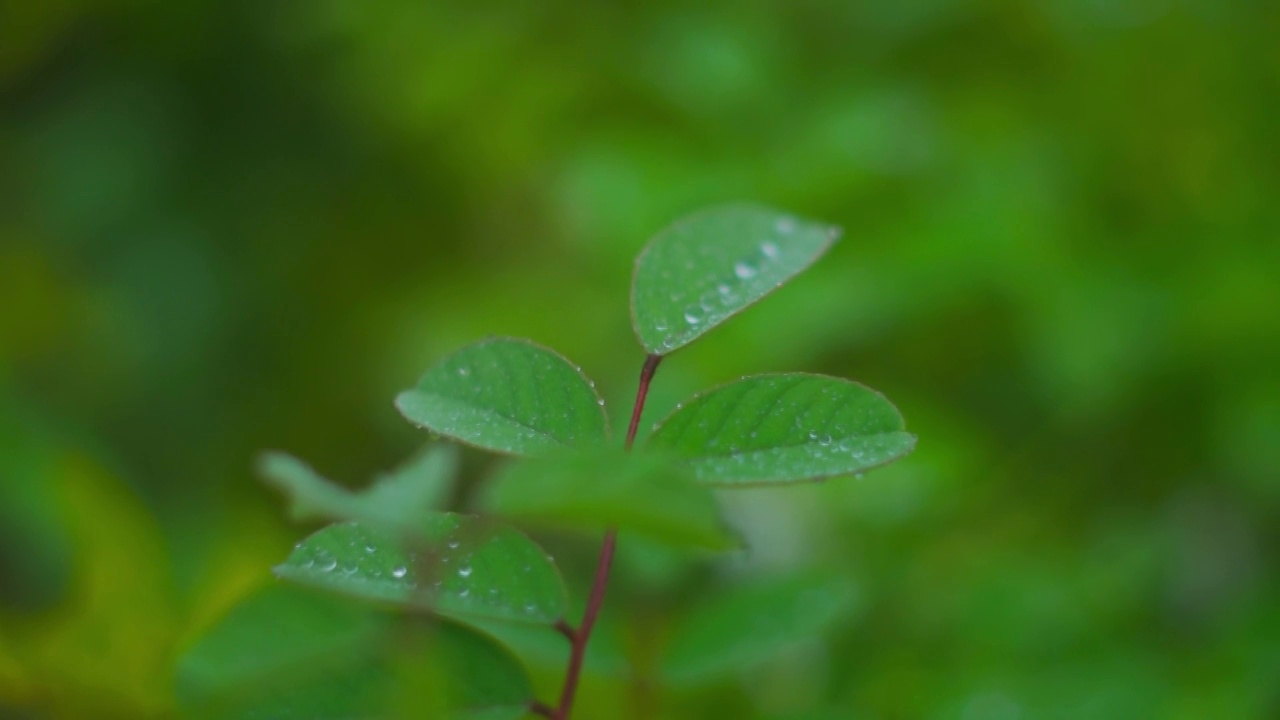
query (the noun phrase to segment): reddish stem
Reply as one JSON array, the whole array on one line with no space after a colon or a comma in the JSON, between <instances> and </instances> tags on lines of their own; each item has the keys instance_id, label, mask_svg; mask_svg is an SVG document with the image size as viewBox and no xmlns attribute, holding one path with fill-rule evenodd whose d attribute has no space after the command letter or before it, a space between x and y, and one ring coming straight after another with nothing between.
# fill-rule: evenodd
<instances>
[{"instance_id":1,"label":"reddish stem","mask_svg":"<svg viewBox=\"0 0 1280 720\"><path fill-rule=\"evenodd\" d=\"M554 720L569 720L585 656L586 647L603 602L616 545L617 535L616 528L608 528L605 534L591 590L581 623L576 630L561 621L556 627L571 640L571 654L559 704L553 715L548 715ZM638 389L624 446L629 451L634 442L650 383L663 356L659 355L648 355L641 371Z\"/></svg>"},{"instance_id":2,"label":"reddish stem","mask_svg":"<svg viewBox=\"0 0 1280 720\"><path fill-rule=\"evenodd\" d=\"M634 442L645 401L647 396L650 383L663 356L654 354L647 357L641 372L636 400L633 406L633 410L625 441L625 448L630 450Z\"/></svg>"}]
</instances>

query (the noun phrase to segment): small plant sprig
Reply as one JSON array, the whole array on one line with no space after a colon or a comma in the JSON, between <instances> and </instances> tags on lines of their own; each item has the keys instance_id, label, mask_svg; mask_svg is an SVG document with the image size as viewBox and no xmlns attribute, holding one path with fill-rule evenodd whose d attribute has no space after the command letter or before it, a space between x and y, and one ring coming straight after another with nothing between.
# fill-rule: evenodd
<instances>
[{"instance_id":1,"label":"small plant sprig","mask_svg":"<svg viewBox=\"0 0 1280 720\"><path fill-rule=\"evenodd\" d=\"M456 464L450 446L439 444L359 494L334 486L288 455L269 453L260 463L263 476L291 496L293 518L338 520L302 541L275 573L285 580L433 617L431 701L397 701L383 674L363 672L387 658L340 663L342 684L332 669L281 690L231 693L220 662L234 656L204 642L189 653L185 676L196 697L237 717L282 708L314 718L429 707L432 717L514 719L530 713L557 720L570 720L591 636L603 605L620 529L672 544L721 550L737 546L722 522L713 490L804 482L863 472L907 455L916 445L897 410L880 394L853 381L800 373L751 375L685 400L638 445L638 429L651 382L664 359L773 291L812 264L838 237L838 229L754 205L729 205L691 216L656 236L635 261L631 320L646 355L621 450L612 442L603 400L580 369L553 351L522 339L494 338L470 345L445 358L394 403L406 419L433 434L485 450L518 457L486 485L479 516L441 511ZM765 656L790 634L823 627L848 600L847 588L801 578L769 587L747 588L694 612L674 634L663 677L678 686L733 661ZM603 532L596 571L579 621L568 619L568 595L552 557L508 522ZM535 700L523 667L493 635L509 624L541 625L562 634L571 647L559 695L554 704ZM268 596L232 613L220 626L224 634L246 633L305 602ZM405 625L364 619L370 626L358 646L405 632ZM295 616L293 636L276 638L281 644L315 642ZM754 613L754 634L745 639L736 624ZM350 612L326 605L313 614Z\"/></svg>"}]
</instances>

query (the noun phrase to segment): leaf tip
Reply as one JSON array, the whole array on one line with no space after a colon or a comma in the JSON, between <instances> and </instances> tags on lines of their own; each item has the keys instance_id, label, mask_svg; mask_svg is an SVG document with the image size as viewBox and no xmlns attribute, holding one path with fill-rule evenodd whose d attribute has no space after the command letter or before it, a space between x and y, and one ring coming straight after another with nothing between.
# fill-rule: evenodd
<instances>
[{"instance_id":1,"label":"leaf tip","mask_svg":"<svg viewBox=\"0 0 1280 720\"><path fill-rule=\"evenodd\" d=\"M406 415L406 411L405 407L409 399L415 393L411 388L397 393L393 401L393 404L402 415Z\"/></svg>"},{"instance_id":2,"label":"leaf tip","mask_svg":"<svg viewBox=\"0 0 1280 720\"><path fill-rule=\"evenodd\" d=\"M911 453L916 449L918 441L918 437L916 434L908 432L904 432L906 439L906 448L902 455L905 456Z\"/></svg>"},{"instance_id":3,"label":"leaf tip","mask_svg":"<svg viewBox=\"0 0 1280 720\"><path fill-rule=\"evenodd\" d=\"M286 452L278 450L266 450L259 453L253 461L253 471L263 483L289 494L294 483L293 478L300 474L310 474L314 472L311 467L301 460Z\"/></svg>"}]
</instances>

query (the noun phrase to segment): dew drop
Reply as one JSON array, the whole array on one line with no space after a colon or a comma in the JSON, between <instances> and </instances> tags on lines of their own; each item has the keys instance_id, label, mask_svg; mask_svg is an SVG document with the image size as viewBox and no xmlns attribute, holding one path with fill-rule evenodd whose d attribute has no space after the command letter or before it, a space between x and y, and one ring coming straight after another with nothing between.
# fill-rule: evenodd
<instances>
[{"instance_id":1,"label":"dew drop","mask_svg":"<svg viewBox=\"0 0 1280 720\"><path fill-rule=\"evenodd\" d=\"M696 325L702 321L701 308L696 308L691 307L686 309L683 316L685 321L691 325Z\"/></svg>"},{"instance_id":2,"label":"dew drop","mask_svg":"<svg viewBox=\"0 0 1280 720\"><path fill-rule=\"evenodd\" d=\"M458 367L457 373L459 376L466 377L470 375L470 369L466 367Z\"/></svg>"},{"instance_id":3,"label":"dew drop","mask_svg":"<svg viewBox=\"0 0 1280 720\"><path fill-rule=\"evenodd\" d=\"M447 547L451 549L457 549L460 545L460 541L455 538L451 538L447 543Z\"/></svg>"},{"instance_id":4,"label":"dew drop","mask_svg":"<svg viewBox=\"0 0 1280 720\"><path fill-rule=\"evenodd\" d=\"M376 549L374 546L366 545L365 547L365 551L366 553L371 554L375 553Z\"/></svg>"},{"instance_id":5,"label":"dew drop","mask_svg":"<svg viewBox=\"0 0 1280 720\"><path fill-rule=\"evenodd\" d=\"M828 446L832 444L833 440L832 436L828 435L823 435L818 441L820 445L824 446Z\"/></svg>"},{"instance_id":6,"label":"dew drop","mask_svg":"<svg viewBox=\"0 0 1280 720\"><path fill-rule=\"evenodd\" d=\"M470 592L470 590L466 588L463 588L459 593L459 597L464 598L469 596Z\"/></svg>"},{"instance_id":7,"label":"dew drop","mask_svg":"<svg viewBox=\"0 0 1280 720\"><path fill-rule=\"evenodd\" d=\"M464 578L469 577L472 573L472 568L468 565L462 565L458 570L458 575Z\"/></svg>"},{"instance_id":8,"label":"dew drop","mask_svg":"<svg viewBox=\"0 0 1280 720\"><path fill-rule=\"evenodd\" d=\"M407 573L407 568L403 566L396 566L391 572L392 576L396 578L403 578Z\"/></svg>"},{"instance_id":9,"label":"dew drop","mask_svg":"<svg viewBox=\"0 0 1280 720\"><path fill-rule=\"evenodd\" d=\"M337 566L337 561L331 558L321 562L319 566L319 569L324 572L329 572L334 570Z\"/></svg>"},{"instance_id":10,"label":"dew drop","mask_svg":"<svg viewBox=\"0 0 1280 720\"><path fill-rule=\"evenodd\" d=\"M776 259L779 253L779 249L777 244L772 242L764 242L761 246L761 251L765 258L772 260Z\"/></svg>"},{"instance_id":11,"label":"dew drop","mask_svg":"<svg viewBox=\"0 0 1280 720\"><path fill-rule=\"evenodd\" d=\"M739 260L734 267L734 274L740 279L746 280L754 277L757 273L757 269L745 262Z\"/></svg>"},{"instance_id":12,"label":"dew drop","mask_svg":"<svg viewBox=\"0 0 1280 720\"><path fill-rule=\"evenodd\" d=\"M597 398L597 404L600 406L604 406L606 401L602 398Z\"/></svg>"},{"instance_id":13,"label":"dew drop","mask_svg":"<svg viewBox=\"0 0 1280 720\"><path fill-rule=\"evenodd\" d=\"M786 235L792 233L796 228L796 222L793 218L787 217L780 217L775 223L775 229L778 233Z\"/></svg>"}]
</instances>

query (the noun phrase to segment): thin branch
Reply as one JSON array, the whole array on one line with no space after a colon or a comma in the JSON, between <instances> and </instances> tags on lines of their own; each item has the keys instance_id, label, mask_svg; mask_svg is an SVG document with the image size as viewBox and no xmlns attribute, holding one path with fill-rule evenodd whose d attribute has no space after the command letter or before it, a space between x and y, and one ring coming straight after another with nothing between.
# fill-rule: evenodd
<instances>
[{"instance_id":1,"label":"thin branch","mask_svg":"<svg viewBox=\"0 0 1280 720\"><path fill-rule=\"evenodd\" d=\"M633 410L625 441L625 448L630 450L634 442L642 412L647 396L650 383L663 356L654 354L647 356L641 372L636 399L633 406Z\"/></svg>"},{"instance_id":2,"label":"thin branch","mask_svg":"<svg viewBox=\"0 0 1280 720\"><path fill-rule=\"evenodd\" d=\"M591 590L581 623L575 632L564 620L557 623L556 629L569 638L572 644L569 663L558 707L550 717L554 720L569 720L584 661L587 644L604 600L617 540L617 528L608 528L605 533ZM648 355L641 371L638 389L625 442L625 448L630 450L634 442L650 383L662 358L662 355Z\"/></svg>"},{"instance_id":3,"label":"thin branch","mask_svg":"<svg viewBox=\"0 0 1280 720\"><path fill-rule=\"evenodd\" d=\"M586 646L603 601L608 580L608 576L616 545L616 529L610 528L605 535L591 591L580 628L573 640L569 663L555 720L569 720L571 710L585 657Z\"/></svg>"}]
</instances>

